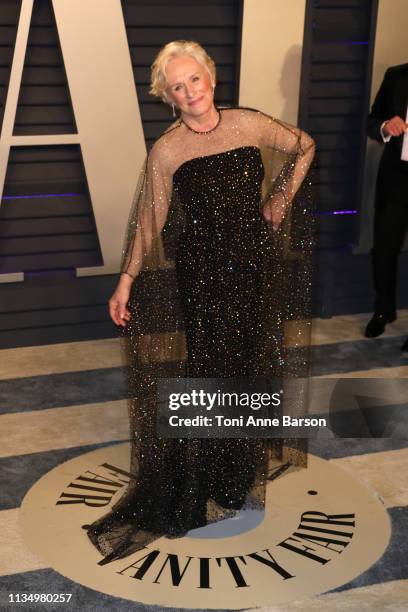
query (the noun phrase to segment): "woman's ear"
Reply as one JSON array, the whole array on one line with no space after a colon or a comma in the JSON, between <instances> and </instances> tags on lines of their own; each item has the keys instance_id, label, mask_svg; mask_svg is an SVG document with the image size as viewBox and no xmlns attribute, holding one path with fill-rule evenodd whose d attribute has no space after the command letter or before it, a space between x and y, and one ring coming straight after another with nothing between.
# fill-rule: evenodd
<instances>
[{"instance_id":1,"label":"woman's ear","mask_svg":"<svg viewBox=\"0 0 408 612\"><path fill-rule=\"evenodd\" d=\"M164 88L162 96L164 101L168 104L171 105L173 102L171 95L168 94Z\"/></svg>"}]
</instances>

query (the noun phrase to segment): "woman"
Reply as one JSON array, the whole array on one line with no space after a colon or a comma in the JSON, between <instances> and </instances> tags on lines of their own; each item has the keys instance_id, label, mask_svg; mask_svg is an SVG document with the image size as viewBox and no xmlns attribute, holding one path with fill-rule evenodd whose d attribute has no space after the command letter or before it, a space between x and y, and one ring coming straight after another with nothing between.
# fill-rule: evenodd
<instances>
[{"instance_id":1,"label":"woman","mask_svg":"<svg viewBox=\"0 0 408 612\"><path fill-rule=\"evenodd\" d=\"M305 465L305 451L302 441L243 439L160 439L156 432L157 378L228 378L241 376L302 376L307 373L308 317L310 294L311 215L306 197L294 200L314 155L314 143L307 134L250 108L217 108L214 104L215 64L199 44L189 41L175 41L162 48L152 67L151 93L180 110L180 116L155 143L148 156L134 198L122 262L120 281L109 303L111 319L122 329L129 368L132 479L126 492L109 513L85 528L92 542L105 556L100 565L127 555L160 536L180 537L190 530L227 516L249 502L263 504L265 487L273 458L281 464ZM295 337L292 349L286 346L284 322L290 318ZM298 395L290 411L299 411L303 399Z\"/></svg>"}]
</instances>

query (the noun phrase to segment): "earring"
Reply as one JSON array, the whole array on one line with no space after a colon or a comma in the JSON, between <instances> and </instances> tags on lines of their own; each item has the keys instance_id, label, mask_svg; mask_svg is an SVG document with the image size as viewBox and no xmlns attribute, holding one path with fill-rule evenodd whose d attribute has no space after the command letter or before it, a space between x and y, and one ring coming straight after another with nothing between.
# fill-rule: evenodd
<instances>
[{"instance_id":1,"label":"earring","mask_svg":"<svg viewBox=\"0 0 408 612\"><path fill-rule=\"evenodd\" d=\"M175 108L175 106L173 102L172 105L172 111L173 117L176 117Z\"/></svg>"}]
</instances>

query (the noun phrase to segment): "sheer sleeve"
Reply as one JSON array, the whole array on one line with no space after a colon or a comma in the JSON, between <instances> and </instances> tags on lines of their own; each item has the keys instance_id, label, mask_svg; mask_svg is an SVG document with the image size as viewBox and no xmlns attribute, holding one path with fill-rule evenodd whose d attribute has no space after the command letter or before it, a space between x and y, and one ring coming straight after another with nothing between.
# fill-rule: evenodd
<instances>
[{"instance_id":1,"label":"sheer sleeve","mask_svg":"<svg viewBox=\"0 0 408 612\"><path fill-rule=\"evenodd\" d=\"M311 182L311 166L315 152L315 141L301 129L259 112L257 120L258 135L265 173L262 189L261 208L268 204L281 208L283 215L278 231L274 231L270 223L272 242L272 257L268 275L271 283L277 289L270 299L269 312L273 314L269 326L271 330L280 330L281 336L282 356L280 373L284 390L283 413L294 417L306 415L308 410L308 380L311 370L311 357L310 352L313 303L313 260L316 238ZM306 442L299 437L290 441L292 452L301 456L306 452ZM270 358L274 359L272 352Z\"/></svg>"},{"instance_id":2,"label":"sheer sleeve","mask_svg":"<svg viewBox=\"0 0 408 612\"><path fill-rule=\"evenodd\" d=\"M275 168L275 176L268 181L269 188L263 200L262 204L280 192L284 197L286 209L289 206L303 181L309 169L315 153L315 142L307 133L292 125L262 114L261 121L261 141L267 156L271 158L267 166Z\"/></svg>"},{"instance_id":3,"label":"sheer sleeve","mask_svg":"<svg viewBox=\"0 0 408 612\"><path fill-rule=\"evenodd\" d=\"M164 256L161 245L160 234L165 224L171 198L172 184L172 178L166 162L165 147L158 140L146 158L141 171L132 203L125 240L120 271L129 275L134 279L149 262L154 262L154 267L160 267L160 261Z\"/></svg>"}]
</instances>

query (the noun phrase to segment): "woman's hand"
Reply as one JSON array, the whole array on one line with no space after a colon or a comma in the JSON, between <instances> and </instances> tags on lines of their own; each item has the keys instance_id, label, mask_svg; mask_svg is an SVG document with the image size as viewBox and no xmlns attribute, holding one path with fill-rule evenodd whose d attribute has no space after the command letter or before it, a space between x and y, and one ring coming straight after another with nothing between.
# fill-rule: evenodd
<instances>
[{"instance_id":1,"label":"woman's hand","mask_svg":"<svg viewBox=\"0 0 408 612\"><path fill-rule=\"evenodd\" d=\"M276 194L264 205L262 210L264 218L267 222L271 222L274 230L277 231L281 223L285 213L287 203L285 197L282 192Z\"/></svg>"},{"instance_id":2,"label":"woman's hand","mask_svg":"<svg viewBox=\"0 0 408 612\"><path fill-rule=\"evenodd\" d=\"M109 314L115 325L125 327L128 320L130 320L131 314L127 307L127 304L129 299L132 280L129 276L122 274L121 278L112 296L109 301Z\"/></svg>"}]
</instances>

